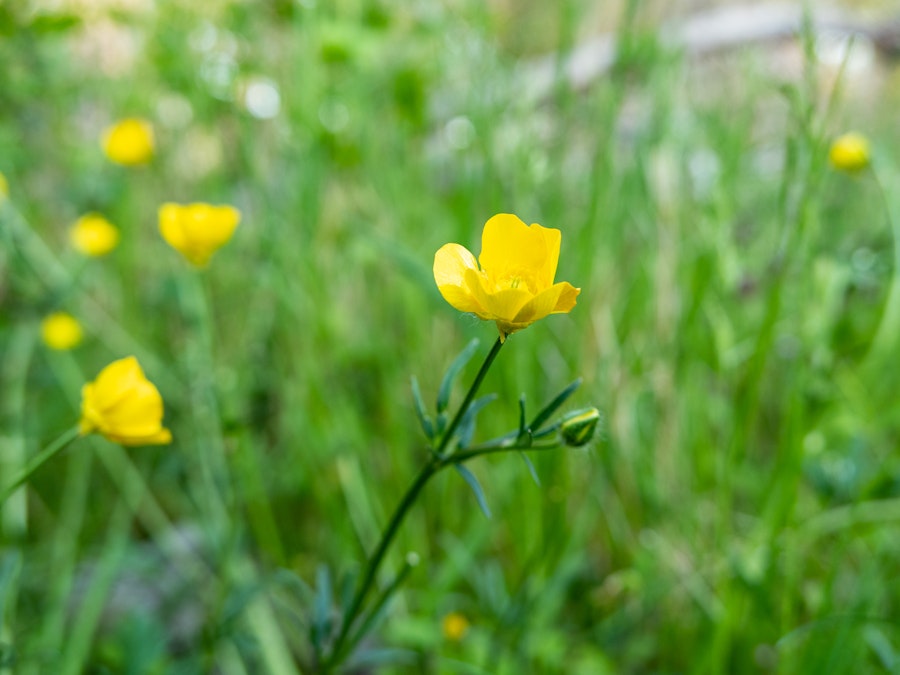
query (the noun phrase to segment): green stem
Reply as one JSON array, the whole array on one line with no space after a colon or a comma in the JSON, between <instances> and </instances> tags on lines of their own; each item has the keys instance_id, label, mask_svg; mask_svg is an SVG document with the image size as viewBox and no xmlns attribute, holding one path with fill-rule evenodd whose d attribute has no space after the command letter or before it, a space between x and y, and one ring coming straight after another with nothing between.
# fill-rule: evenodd
<instances>
[{"instance_id":1,"label":"green stem","mask_svg":"<svg viewBox=\"0 0 900 675\"><path fill-rule=\"evenodd\" d=\"M448 427L435 451L438 456L442 455L453 436L455 431L476 395L481 384L489 369L504 343L506 338L500 336L495 342L475 378L463 402L458 409L456 414Z\"/></svg>"},{"instance_id":2,"label":"green stem","mask_svg":"<svg viewBox=\"0 0 900 675\"><path fill-rule=\"evenodd\" d=\"M331 657L325 662L327 666L335 665L335 661L343 655L343 647L352 625L359 614L365 599L373 583L378 570L391 543L407 513L430 478L444 466L443 460L433 457L421 470L394 512L388 525L384 531L377 547L368 562L364 575L355 595L352 603L342 622L341 630L335 642Z\"/></svg>"},{"instance_id":3,"label":"green stem","mask_svg":"<svg viewBox=\"0 0 900 675\"><path fill-rule=\"evenodd\" d=\"M62 450L78 437L80 432L77 425L64 433L35 456L9 485L0 494L0 504L4 503L12 494L16 489L24 483L45 463Z\"/></svg>"},{"instance_id":4,"label":"green stem","mask_svg":"<svg viewBox=\"0 0 900 675\"><path fill-rule=\"evenodd\" d=\"M400 571L389 585L376 600L364 621L346 644L345 651L351 653L359 642L373 627L381 612L395 592L399 588L416 565L418 561L417 555L412 553L407 555L407 559ZM416 559L411 562L411 558Z\"/></svg>"},{"instance_id":5,"label":"green stem","mask_svg":"<svg viewBox=\"0 0 900 675\"><path fill-rule=\"evenodd\" d=\"M373 554L369 559L363 576L349 609L342 620L341 628L330 655L325 664L326 671L340 661L346 651L344 646L353 624L359 615L386 553L406 515L431 477L445 467L462 460L455 461L444 453L469 407L474 399L481 384L504 342L503 338L498 338L478 372L463 401L446 430L431 459L421 470L395 510Z\"/></svg>"},{"instance_id":6,"label":"green stem","mask_svg":"<svg viewBox=\"0 0 900 675\"><path fill-rule=\"evenodd\" d=\"M557 438L545 443L516 444L506 445L502 444L474 446L445 459L442 464L442 467L457 464L461 464L474 458L490 454L513 451L543 451L557 449L561 446Z\"/></svg>"}]
</instances>

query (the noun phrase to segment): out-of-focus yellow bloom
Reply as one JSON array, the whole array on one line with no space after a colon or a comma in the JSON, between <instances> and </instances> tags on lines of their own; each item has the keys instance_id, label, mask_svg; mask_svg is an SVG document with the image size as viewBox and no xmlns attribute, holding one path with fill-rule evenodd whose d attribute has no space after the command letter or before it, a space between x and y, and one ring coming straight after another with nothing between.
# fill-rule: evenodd
<instances>
[{"instance_id":1,"label":"out-of-focus yellow bloom","mask_svg":"<svg viewBox=\"0 0 900 675\"><path fill-rule=\"evenodd\" d=\"M45 344L52 349L62 351L69 350L80 344L83 338L83 333L80 323L70 314L63 312L55 312L45 317L41 324L41 335Z\"/></svg>"},{"instance_id":2,"label":"out-of-focus yellow bloom","mask_svg":"<svg viewBox=\"0 0 900 675\"><path fill-rule=\"evenodd\" d=\"M870 161L870 147L868 139L860 133L850 132L840 136L832 143L829 153L829 160L834 169L852 173L858 172L866 168Z\"/></svg>"},{"instance_id":3,"label":"out-of-focus yellow bloom","mask_svg":"<svg viewBox=\"0 0 900 675\"><path fill-rule=\"evenodd\" d=\"M229 205L217 206L204 203L197 203L185 205L166 203L159 208L159 228L164 239L194 265L200 267L205 266L215 251L229 241L240 221L241 215L237 209Z\"/></svg>"},{"instance_id":4,"label":"out-of-focus yellow bloom","mask_svg":"<svg viewBox=\"0 0 900 675\"><path fill-rule=\"evenodd\" d=\"M148 380L134 355L112 362L102 370L94 381L84 385L82 391L82 410L80 429L82 435L97 432L114 442L129 446L168 444L172 439L170 431L162 426L163 402L158 389Z\"/></svg>"},{"instance_id":5,"label":"out-of-focus yellow bloom","mask_svg":"<svg viewBox=\"0 0 900 675\"><path fill-rule=\"evenodd\" d=\"M509 335L552 313L567 313L573 308L580 290L567 282L554 283L561 242L561 231L536 224L529 226L513 214L497 214L486 222L482 236L482 248L477 264L474 255L461 245L453 243L444 245L436 252L433 270L438 289L447 302L460 311L473 313L481 319L495 321L503 341Z\"/></svg>"},{"instance_id":6,"label":"out-of-focus yellow bloom","mask_svg":"<svg viewBox=\"0 0 900 675\"><path fill-rule=\"evenodd\" d=\"M4 174L0 171L0 202L3 198L8 197L9 191L8 182Z\"/></svg>"},{"instance_id":7,"label":"out-of-focus yellow bloom","mask_svg":"<svg viewBox=\"0 0 900 675\"><path fill-rule=\"evenodd\" d=\"M442 622L442 633L447 640L458 642L465 636L469 628L469 622L463 615L457 612L451 612L444 616Z\"/></svg>"},{"instance_id":8,"label":"out-of-focus yellow bloom","mask_svg":"<svg viewBox=\"0 0 900 675\"><path fill-rule=\"evenodd\" d=\"M105 154L112 161L119 164L129 166L147 163L153 157L155 145L152 125L146 120L138 118L127 118L117 122L105 130L102 139L102 146Z\"/></svg>"},{"instance_id":9,"label":"out-of-focus yellow bloom","mask_svg":"<svg viewBox=\"0 0 900 675\"><path fill-rule=\"evenodd\" d=\"M76 250L87 256L104 256L117 246L119 239L119 230L107 220L98 214L88 214L78 219L70 229L69 234L71 243Z\"/></svg>"}]
</instances>

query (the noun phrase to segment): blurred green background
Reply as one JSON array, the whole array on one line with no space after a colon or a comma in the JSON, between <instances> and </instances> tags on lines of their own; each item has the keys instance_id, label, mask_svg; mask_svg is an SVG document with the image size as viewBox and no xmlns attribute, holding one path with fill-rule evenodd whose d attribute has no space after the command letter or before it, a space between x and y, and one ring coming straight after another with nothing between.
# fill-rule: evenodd
<instances>
[{"instance_id":1,"label":"blurred green background","mask_svg":"<svg viewBox=\"0 0 900 675\"><path fill-rule=\"evenodd\" d=\"M661 39L659 29L704 9L703 3L314 0L227 1L113 0L0 4L0 169L28 233L5 222L0 260L0 457L4 474L77 421L80 387L113 359L135 353L163 396L174 445L124 450L94 436L75 444L2 508L0 673L297 673L308 655L309 583L357 570L426 453L408 386L414 374L429 401L453 357L475 336L486 354L496 329L446 305L430 273L435 250L451 240L478 252L481 227L493 213L509 212L564 233L557 277L583 289L572 314L548 318L511 337L482 388L501 397L480 416L479 438L515 427L522 392L533 410L578 376L585 379L571 406L597 405L605 416L604 431L589 448L535 455L539 486L516 456L474 462L494 516L486 520L466 484L450 471L430 484L388 557L395 570L410 550L423 559L362 651L371 658L355 672L490 673L900 673L900 465L896 451L900 420L895 354L900 336L900 290L892 230L899 214L896 111L900 90L896 61L863 35L811 33L691 58L691 48ZM243 212L242 225L201 276L199 306L181 292L185 263L158 235L156 208L165 201L231 203ZM98 140L109 123L135 115L153 122L158 153L147 167L123 168L105 159ZM66 231L77 217L95 210L121 228L122 244L107 258L84 260L70 248ZM618 36L613 67L581 88L566 81L564 61L576 46L602 33ZM830 140L853 127L872 139L873 169L849 176L827 166ZM60 308L80 319L87 339L72 352L52 352L40 343L39 320ZM229 509L208 505L202 485L208 456L219 457ZM470 623L461 640L442 634L441 619L455 611ZM890 3L846 4L870 18L889 17ZM558 76L539 88L540 63Z\"/></svg>"}]
</instances>

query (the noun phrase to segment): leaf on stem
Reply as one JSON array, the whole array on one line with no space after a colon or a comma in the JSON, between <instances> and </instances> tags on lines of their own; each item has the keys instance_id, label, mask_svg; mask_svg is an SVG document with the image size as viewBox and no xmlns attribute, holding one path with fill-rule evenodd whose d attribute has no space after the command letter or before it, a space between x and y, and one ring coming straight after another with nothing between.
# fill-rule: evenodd
<instances>
[{"instance_id":1,"label":"leaf on stem","mask_svg":"<svg viewBox=\"0 0 900 675\"><path fill-rule=\"evenodd\" d=\"M578 388L582 382L582 378L579 377L569 385L538 413L529 426L529 431L534 434L538 433L541 427L559 408Z\"/></svg>"},{"instance_id":2,"label":"leaf on stem","mask_svg":"<svg viewBox=\"0 0 900 675\"><path fill-rule=\"evenodd\" d=\"M488 519L492 518L483 490L474 474L461 464L454 464L454 467L467 482L475 497L481 510Z\"/></svg>"},{"instance_id":3,"label":"leaf on stem","mask_svg":"<svg viewBox=\"0 0 900 675\"><path fill-rule=\"evenodd\" d=\"M316 595L310 629L311 640L317 653L321 653L324 644L331 631L332 624L331 619L333 596L330 572L326 565L320 565L317 570L316 581Z\"/></svg>"},{"instance_id":4,"label":"leaf on stem","mask_svg":"<svg viewBox=\"0 0 900 675\"><path fill-rule=\"evenodd\" d=\"M486 406L497 398L497 395L492 393L479 398L472 402L463 417L457 429L456 433L458 441L458 447L463 448L467 447L471 441L474 434L476 418L479 412Z\"/></svg>"},{"instance_id":5,"label":"leaf on stem","mask_svg":"<svg viewBox=\"0 0 900 675\"><path fill-rule=\"evenodd\" d=\"M424 433L429 440L434 439L434 426L426 410L417 378L412 375L411 382L411 388L417 416Z\"/></svg>"},{"instance_id":6,"label":"leaf on stem","mask_svg":"<svg viewBox=\"0 0 900 675\"><path fill-rule=\"evenodd\" d=\"M358 574L354 571L347 571L343 576L340 585L339 595L340 599L342 613L345 614L348 612L353 600Z\"/></svg>"},{"instance_id":7,"label":"leaf on stem","mask_svg":"<svg viewBox=\"0 0 900 675\"><path fill-rule=\"evenodd\" d=\"M534 466L532 462L528 456L524 451L519 453L527 467L534 482L538 487L541 487L541 483L538 475Z\"/></svg>"},{"instance_id":8,"label":"leaf on stem","mask_svg":"<svg viewBox=\"0 0 900 675\"><path fill-rule=\"evenodd\" d=\"M526 411L525 404L526 398L524 393L520 395L519 404L519 425L518 434L519 438L525 437L529 432L526 426Z\"/></svg>"},{"instance_id":9,"label":"leaf on stem","mask_svg":"<svg viewBox=\"0 0 900 675\"><path fill-rule=\"evenodd\" d=\"M437 413L442 413L448 406L453 380L460 372L475 353L479 344L479 340L475 338L468 343L468 344L453 361L445 373L440 385L436 405Z\"/></svg>"}]
</instances>

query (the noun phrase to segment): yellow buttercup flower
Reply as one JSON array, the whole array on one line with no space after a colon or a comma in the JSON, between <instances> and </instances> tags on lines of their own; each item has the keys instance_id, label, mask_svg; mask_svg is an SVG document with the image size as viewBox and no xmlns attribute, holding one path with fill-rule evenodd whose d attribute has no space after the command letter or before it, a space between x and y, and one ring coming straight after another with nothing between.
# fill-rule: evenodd
<instances>
[{"instance_id":1,"label":"yellow buttercup flower","mask_svg":"<svg viewBox=\"0 0 900 675\"><path fill-rule=\"evenodd\" d=\"M148 380L134 355L112 362L102 370L94 381L84 385L82 391L82 413L79 426L82 436L96 431L113 442L129 446L134 446L171 443L172 437L170 431L162 426L163 402L158 389Z\"/></svg>"},{"instance_id":2,"label":"yellow buttercup flower","mask_svg":"<svg viewBox=\"0 0 900 675\"><path fill-rule=\"evenodd\" d=\"M70 229L69 234L71 243L76 250L85 255L97 257L105 255L111 251L117 246L119 239L119 230L107 220L98 214L88 214L78 219Z\"/></svg>"},{"instance_id":3,"label":"yellow buttercup flower","mask_svg":"<svg viewBox=\"0 0 900 675\"><path fill-rule=\"evenodd\" d=\"M451 612L444 616L442 622L442 632L445 638L451 641L458 642L465 636L469 628L469 622L463 615L457 612Z\"/></svg>"},{"instance_id":4,"label":"yellow buttercup flower","mask_svg":"<svg viewBox=\"0 0 900 675\"><path fill-rule=\"evenodd\" d=\"M45 317L41 324L41 335L45 344L52 349L62 351L69 350L80 344L83 338L83 333L80 323L70 314L63 312L55 312Z\"/></svg>"},{"instance_id":5,"label":"yellow buttercup flower","mask_svg":"<svg viewBox=\"0 0 900 675\"><path fill-rule=\"evenodd\" d=\"M514 215L498 213L486 222L482 236L482 249L477 263L472 253L459 244L449 243L440 248L435 255L433 271L438 288L445 300L459 311L473 313L481 319L495 321L503 341L509 335L552 313L567 313L574 307L580 290L567 282L554 283L561 242L561 231L536 224L529 226Z\"/></svg>"},{"instance_id":6,"label":"yellow buttercup flower","mask_svg":"<svg viewBox=\"0 0 900 675\"><path fill-rule=\"evenodd\" d=\"M166 203L159 208L159 228L164 239L194 265L200 267L205 266L215 251L229 241L240 221L241 215L237 209L231 206L215 206L204 203L198 203L185 205Z\"/></svg>"},{"instance_id":7,"label":"yellow buttercup flower","mask_svg":"<svg viewBox=\"0 0 900 675\"><path fill-rule=\"evenodd\" d=\"M829 153L829 161L835 169L851 173L856 173L866 168L870 161L870 148L868 139L860 133L850 132L840 136L832 143Z\"/></svg>"},{"instance_id":8,"label":"yellow buttercup flower","mask_svg":"<svg viewBox=\"0 0 900 675\"><path fill-rule=\"evenodd\" d=\"M0 171L0 202L3 198L8 197L9 191L8 182L4 174Z\"/></svg>"},{"instance_id":9,"label":"yellow buttercup flower","mask_svg":"<svg viewBox=\"0 0 900 675\"><path fill-rule=\"evenodd\" d=\"M155 145L152 125L146 120L138 118L128 118L119 121L105 130L102 139L102 146L105 154L112 161L119 164L129 166L147 163L153 157Z\"/></svg>"}]
</instances>

